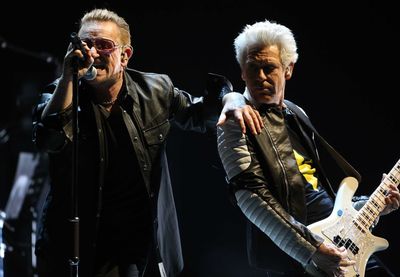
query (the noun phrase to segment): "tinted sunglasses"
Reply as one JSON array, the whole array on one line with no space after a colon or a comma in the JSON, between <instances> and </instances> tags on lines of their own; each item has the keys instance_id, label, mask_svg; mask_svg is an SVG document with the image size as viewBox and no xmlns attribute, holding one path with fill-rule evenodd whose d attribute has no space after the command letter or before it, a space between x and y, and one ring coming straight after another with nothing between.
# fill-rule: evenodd
<instances>
[{"instance_id":1,"label":"tinted sunglasses","mask_svg":"<svg viewBox=\"0 0 400 277\"><path fill-rule=\"evenodd\" d=\"M119 47L119 45L117 45L111 40L103 38L83 38L82 41L86 43L89 48L95 47L97 51L101 53L105 53L109 54Z\"/></svg>"}]
</instances>

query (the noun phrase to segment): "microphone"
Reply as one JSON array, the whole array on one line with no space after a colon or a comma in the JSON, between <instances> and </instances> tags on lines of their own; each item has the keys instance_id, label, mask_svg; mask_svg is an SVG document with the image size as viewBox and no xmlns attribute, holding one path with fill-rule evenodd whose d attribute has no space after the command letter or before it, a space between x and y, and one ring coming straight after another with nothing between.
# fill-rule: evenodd
<instances>
[{"instance_id":1,"label":"microphone","mask_svg":"<svg viewBox=\"0 0 400 277\"><path fill-rule=\"evenodd\" d=\"M83 61L87 60L88 58L88 56L84 47L82 41L75 31L70 35L70 40L75 49L79 49L82 52L83 56ZM92 64L83 77L85 79L89 81L95 79L97 75L97 70Z\"/></svg>"},{"instance_id":2,"label":"microphone","mask_svg":"<svg viewBox=\"0 0 400 277\"><path fill-rule=\"evenodd\" d=\"M93 66L91 66L87 71L83 77L84 78L89 81L95 79L97 75L97 69Z\"/></svg>"}]
</instances>

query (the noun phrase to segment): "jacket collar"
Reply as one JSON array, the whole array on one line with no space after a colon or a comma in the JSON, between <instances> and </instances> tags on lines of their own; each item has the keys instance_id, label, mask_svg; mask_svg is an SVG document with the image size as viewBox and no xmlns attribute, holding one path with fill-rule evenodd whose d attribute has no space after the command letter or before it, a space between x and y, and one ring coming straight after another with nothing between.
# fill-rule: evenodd
<instances>
[{"instance_id":1,"label":"jacket collar","mask_svg":"<svg viewBox=\"0 0 400 277\"><path fill-rule=\"evenodd\" d=\"M138 88L136 83L129 74L125 71L124 74L124 82L123 89L124 87L123 96L124 101L126 97L129 96L130 96L134 103L138 103L138 99L137 90Z\"/></svg>"}]
</instances>

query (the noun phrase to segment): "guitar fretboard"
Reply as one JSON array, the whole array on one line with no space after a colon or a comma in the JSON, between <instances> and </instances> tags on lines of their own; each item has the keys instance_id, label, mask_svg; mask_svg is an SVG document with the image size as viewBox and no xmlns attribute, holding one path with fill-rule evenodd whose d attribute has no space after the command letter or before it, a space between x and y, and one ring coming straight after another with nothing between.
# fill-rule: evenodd
<instances>
[{"instance_id":1,"label":"guitar fretboard","mask_svg":"<svg viewBox=\"0 0 400 277\"><path fill-rule=\"evenodd\" d=\"M354 222L360 230L364 232L370 229L370 228L381 212L382 212L386 205L385 198L388 192L390 184L398 187L400 180L400 158L395 165L391 170L385 177L377 188L372 194L367 202L359 211L356 217Z\"/></svg>"}]
</instances>

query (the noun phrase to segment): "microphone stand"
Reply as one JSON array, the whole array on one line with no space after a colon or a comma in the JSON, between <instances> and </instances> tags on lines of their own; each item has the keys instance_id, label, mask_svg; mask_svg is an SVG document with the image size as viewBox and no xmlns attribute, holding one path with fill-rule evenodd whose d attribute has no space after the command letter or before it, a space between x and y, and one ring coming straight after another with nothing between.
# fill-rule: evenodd
<instances>
[{"instance_id":1,"label":"microphone stand","mask_svg":"<svg viewBox=\"0 0 400 277\"><path fill-rule=\"evenodd\" d=\"M71 226L72 243L72 247L69 260L70 268L70 277L78 277L79 261L79 227L78 204L78 197L77 193L78 185L78 128L78 115L79 101L78 94L79 81L78 77L79 65L79 59L80 58L76 57L73 64L73 78L72 117L73 141L72 164L72 177L70 191L70 215L69 222Z\"/></svg>"},{"instance_id":2,"label":"microphone stand","mask_svg":"<svg viewBox=\"0 0 400 277\"><path fill-rule=\"evenodd\" d=\"M79 127L78 123L79 95L79 81L78 77L80 60L77 56L73 61L73 82L72 111L73 146L72 161L72 176L70 192L70 197L71 201L70 206L70 214L69 223L71 224L72 242L71 256L69 260L71 277L78 277L79 261L79 227L78 204L78 196L77 192L78 188L78 139ZM74 32L70 36L70 41L74 47L82 52L84 59L88 58L78 34ZM93 80L96 76L97 72L95 67L91 67L84 77L87 80Z\"/></svg>"}]
</instances>

